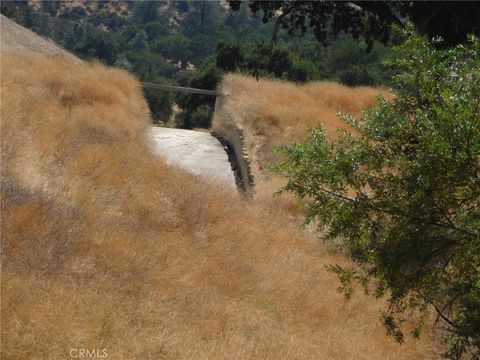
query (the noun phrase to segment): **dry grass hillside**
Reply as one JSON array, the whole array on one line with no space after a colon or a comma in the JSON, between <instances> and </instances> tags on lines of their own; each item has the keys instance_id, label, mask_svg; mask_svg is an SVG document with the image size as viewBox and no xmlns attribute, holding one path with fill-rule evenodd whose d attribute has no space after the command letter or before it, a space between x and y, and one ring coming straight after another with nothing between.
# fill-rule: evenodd
<instances>
[{"instance_id":1,"label":"dry grass hillside","mask_svg":"<svg viewBox=\"0 0 480 360\"><path fill-rule=\"evenodd\" d=\"M2 249L1 308L2 322L1 359L67 359L72 348L105 349L111 359L430 359L438 357L436 343L428 339L397 345L387 338L378 318L383 303L360 295L347 303L336 290L339 281L325 270L325 265L342 260L329 257L323 248L296 227L259 203L248 203L234 193L202 182L185 172L168 166L150 151L148 140L149 115L137 82L129 74L97 65L79 64L38 54L3 53L1 60Z\"/></svg>"},{"instance_id":2,"label":"dry grass hillside","mask_svg":"<svg viewBox=\"0 0 480 360\"><path fill-rule=\"evenodd\" d=\"M50 40L43 38L31 31L23 27L1 14L0 15L0 34L1 40L0 45L2 51L14 51L21 52L30 51L58 56L63 56L71 60L81 62L78 58L66 51Z\"/></svg>"},{"instance_id":3,"label":"dry grass hillside","mask_svg":"<svg viewBox=\"0 0 480 360\"><path fill-rule=\"evenodd\" d=\"M269 173L265 168L270 164L274 163L278 158L272 150L275 145L282 145L301 140L305 137L307 128L321 124L328 138L333 139L337 134L338 128L353 131L352 127L337 116L338 112L346 113L357 116L366 108L375 104L378 95L381 94L387 98L391 96L388 90L382 88L362 87L354 88L331 82L316 82L299 85L289 82L277 80L261 79L257 81L252 77L233 74L225 77L220 88L228 96L223 96L221 110L214 119L214 128L225 120L224 115L231 119L243 130L246 149L251 161L253 175L255 179L257 194L269 196L281 186L283 180Z\"/></svg>"},{"instance_id":4,"label":"dry grass hillside","mask_svg":"<svg viewBox=\"0 0 480 360\"><path fill-rule=\"evenodd\" d=\"M57 9L58 14L63 14L68 11L72 9L77 8L82 9L86 14L90 15L94 14L99 11L115 12L115 13L126 16L131 14L131 5L129 8L127 1L118 0L110 1L105 0L103 1L74 0L68 1L59 1L54 5ZM28 0L28 3L36 9L40 9L42 5L42 0Z\"/></svg>"}]
</instances>

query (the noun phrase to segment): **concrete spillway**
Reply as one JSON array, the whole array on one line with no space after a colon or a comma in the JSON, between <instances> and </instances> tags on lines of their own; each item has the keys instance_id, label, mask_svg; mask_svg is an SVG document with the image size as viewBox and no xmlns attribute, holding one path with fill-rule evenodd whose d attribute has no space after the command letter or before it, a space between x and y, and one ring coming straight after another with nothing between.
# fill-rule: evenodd
<instances>
[{"instance_id":1,"label":"concrete spillway","mask_svg":"<svg viewBox=\"0 0 480 360\"><path fill-rule=\"evenodd\" d=\"M157 127L151 127L151 134L154 141L155 151L165 157L168 164L178 166L185 169L193 174L212 181L225 184L234 188L236 187L234 175L229 162L226 150L220 142L208 132Z\"/></svg>"}]
</instances>

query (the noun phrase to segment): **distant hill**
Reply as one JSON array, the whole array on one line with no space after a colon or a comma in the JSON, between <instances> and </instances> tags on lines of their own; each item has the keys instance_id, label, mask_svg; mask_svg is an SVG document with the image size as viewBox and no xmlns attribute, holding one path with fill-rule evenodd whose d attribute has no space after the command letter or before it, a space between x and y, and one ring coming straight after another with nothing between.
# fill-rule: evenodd
<instances>
[{"instance_id":1,"label":"distant hill","mask_svg":"<svg viewBox=\"0 0 480 360\"><path fill-rule=\"evenodd\" d=\"M131 9L133 5L133 1L86 1L82 0L60 1L48 1L48 2L37 0L29 0L28 4L37 10L43 7L49 10L50 14L56 16L61 16L73 12L89 16L100 10L118 13L118 15L129 16L131 13Z\"/></svg>"},{"instance_id":2,"label":"distant hill","mask_svg":"<svg viewBox=\"0 0 480 360\"><path fill-rule=\"evenodd\" d=\"M0 35L1 40L0 47L1 51L20 51L22 52L29 51L51 55L60 55L75 61L81 61L81 60L59 46L52 41L44 38L25 28L17 24L3 15L0 15L1 32Z\"/></svg>"}]
</instances>

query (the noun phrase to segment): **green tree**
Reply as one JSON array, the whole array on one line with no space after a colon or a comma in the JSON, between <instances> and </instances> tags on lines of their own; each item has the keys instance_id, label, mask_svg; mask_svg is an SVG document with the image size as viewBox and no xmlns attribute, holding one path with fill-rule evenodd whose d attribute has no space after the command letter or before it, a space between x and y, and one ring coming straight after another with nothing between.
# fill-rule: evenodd
<instances>
[{"instance_id":1,"label":"green tree","mask_svg":"<svg viewBox=\"0 0 480 360\"><path fill-rule=\"evenodd\" d=\"M173 78L176 72L176 67L165 60L161 55L155 53L144 51L146 52L136 51L129 51L125 53L127 61L132 65L132 71L143 81L147 81L152 82L156 78Z\"/></svg>"},{"instance_id":2,"label":"green tree","mask_svg":"<svg viewBox=\"0 0 480 360\"><path fill-rule=\"evenodd\" d=\"M160 38L156 39L151 46L154 51L162 55L176 64L180 61L183 68L185 68L191 56L190 50L190 46L191 40L181 34L175 34L168 37Z\"/></svg>"},{"instance_id":3,"label":"green tree","mask_svg":"<svg viewBox=\"0 0 480 360\"><path fill-rule=\"evenodd\" d=\"M86 31L84 25L81 23L77 23L72 27L70 29L65 36L64 41L65 44L67 48L71 50L75 50L77 46L85 41L86 37Z\"/></svg>"},{"instance_id":4,"label":"green tree","mask_svg":"<svg viewBox=\"0 0 480 360\"><path fill-rule=\"evenodd\" d=\"M117 31L123 29L127 25L128 21L126 17L120 16L115 12L111 11L103 10L98 11L87 19L88 22L96 27L103 25L107 27L109 31Z\"/></svg>"},{"instance_id":5,"label":"green tree","mask_svg":"<svg viewBox=\"0 0 480 360\"><path fill-rule=\"evenodd\" d=\"M148 49L147 36L144 30L139 30L141 31L138 31L134 38L130 41L130 45L133 50L139 51L143 51Z\"/></svg>"},{"instance_id":6,"label":"green tree","mask_svg":"<svg viewBox=\"0 0 480 360\"><path fill-rule=\"evenodd\" d=\"M77 21L84 19L88 15L84 7L80 6L76 6L64 11L64 12L59 15L59 17L66 20Z\"/></svg>"},{"instance_id":7,"label":"green tree","mask_svg":"<svg viewBox=\"0 0 480 360\"><path fill-rule=\"evenodd\" d=\"M48 1L42 0L44 1L41 1L41 10L47 13L51 16L53 17L57 16L58 10L60 8L61 2L60 0L50 1L52 0Z\"/></svg>"},{"instance_id":8,"label":"green tree","mask_svg":"<svg viewBox=\"0 0 480 360\"><path fill-rule=\"evenodd\" d=\"M443 51L423 37L411 35L398 50L400 55L394 62L403 72L396 77L395 98L391 101L382 100L359 119L343 116L358 130L358 136L345 132L330 144L320 128L310 130L306 141L277 149L285 157L274 168L288 176L288 184L282 191L292 192L308 202L307 223L315 218L320 229L327 231L327 238L343 238L342 250L359 264L358 268L330 267L339 275L345 292L349 296L352 291L351 282L357 280L376 295L388 297L389 309L382 315L389 334L403 342L402 323L409 313L415 313L416 326L412 333L416 337L427 324L429 311L434 311L447 330L447 357L458 359L464 356L477 360L480 355L480 120L480 40L473 37L468 45Z\"/></svg>"},{"instance_id":9,"label":"green tree","mask_svg":"<svg viewBox=\"0 0 480 360\"><path fill-rule=\"evenodd\" d=\"M123 30L121 34L122 40L126 43L130 42L135 37L138 32L142 30L142 26L137 24L133 24L128 26Z\"/></svg>"},{"instance_id":10,"label":"green tree","mask_svg":"<svg viewBox=\"0 0 480 360\"><path fill-rule=\"evenodd\" d=\"M187 61L193 64L198 67L202 67L208 62L210 57L215 54L215 50L217 45L216 36L212 36L212 34L202 33L190 38L188 45L188 53L189 55Z\"/></svg>"},{"instance_id":11,"label":"green tree","mask_svg":"<svg viewBox=\"0 0 480 360\"><path fill-rule=\"evenodd\" d=\"M151 41L155 39L155 38L168 36L170 33L168 26L158 21L153 22L149 23L145 26L145 31L147 35L148 41Z\"/></svg>"},{"instance_id":12,"label":"green tree","mask_svg":"<svg viewBox=\"0 0 480 360\"><path fill-rule=\"evenodd\" d=\"M363 41L359 39L354 39L349 36L339 39L325 50L324 57L318 61L322 66L322 73L323 77L341 82L347 85L353 86L362 85L375 85L388 83L391 76L390 70L381 63L388 56L387 47L380 43L375 41L370 52L366 51L368 45Z\"/></svg>"},{"instance_id":13,"label":"green tree","mask_svg":"<svg viewBox=\"0 0 480 360\"><path fill-rule=\"evenodd\" d=\"M145 24L156 20L158 16L158 10L159 4L157 1L147 0L142 0L134 2L133 13L133 18L139 22Z\"/></svg>"},{"instance_id":14,"label":"green tree","mask_svg":"<svg viewBox=\"0 0 480 360\"><path fill-rule=\"evenodd\" d=\"M40 11L33 13L32 20L31 29L35 32L41 35L48 37L52 37L54 28L53 19L46 13Z\"/></svg>"},{"instance_id":15,"label":"green tree","mask_svg":"<svg viewBox=\"0 0 480 360\"><path fill-rule=\"evenodd\" d=\"M133 67L132 63L128 60L125 54L120 54L117 58L117 59L113 65L116 67L119 67L124 69L127 71L131 72L133 71Z\"/></svg>"},{"instance_id":16,"label":"green tree","mask_svg":"<svg viewBox=\"0 0 480 360\"><path fill-rule=\"evenodd\" d=\"M301 59L295 56L291 56L293 62L291 68L288 73L288 79L293 81L300 82L305 82L315 80L319 77L315 64L310 61Z\"/></svg>"},{"instance_id":17,"label":"green tree","mask_svg":"<svg viewBox=\"0 0 480 360\"><path fill-rule=\"evenodd\" d=\"M344 84L349 86L370 85L374 85L374 81L371 75L366 67L357 65L352 65L347 68L343 70L338 73L340 81Z\"/></svg>"},{"instance_id":18,"label":"green tree","mask_svg":"<svg viewBox=\"0 0 480 360\"><path fill-rule=\"evenodd\" d=\"M185 13L189 11L190 9L190 3L187 1L179 0L174 3L177 10L181 13Z\"/></svg>"},{"instance_id":19,"label":"green tree","mask_svg":"<svg viewBox=\"0 0 480 360\"><path fill-rule=\"evenodd\" d=\"M144 89L145 97L149 106L153 123L159 123L168 121L172 114L173 99L173 95L169 92L152 89ZM162 83L163 81L156 80L155 83Z\"/></svg>"},{"instance_id":20,"label":"green tree","mask_svg":"<svg viewBox=\"0 0 480 360\"><path fill-rule=\"evenodd\" d=\"M208 117L208 121L204 121L206 117L205 114L212 113L212 115L215 102L215 97L207 95L189 94L184 94L180 94L177 98L177 103L182 110L182 112L177 115L177 126L184 128L191 128L195 126L204 127L210 127L210 117ZM195 75L190 79L189 84L190 87L210 90L215 90L222 78L222 72L213 64L209 64L199 73ZM200 124L194 123L194 121L200 121Z\"/></svg>"},{"instance_id":21,"label":"green tree","mask_svg":"<svg viewBox=\"0 0 480 360\"><path fill-rule=\"evenodd\" d=\"M213 107L207 104L204 104L199 106L194 110L190 116L190 126L193 128L209 128L211 125L211 120L213 115L213 111L214 111Z\"/></svg>"},{"instance_id":22,"label":"green tree","mask_svg":"<svg viewBox=\"0 0 480 360\"><path fill-rule=\"evenodd\" d=\"M217 66L223 70L232 72L236 70L239 64L242 60L242 55L240 46L233 44L227 44L223 42L219 42L217 46L217 50L216 61Z\"/></svg>"},{"instance_id":23,"label":"green tree","mask_svg":"<svg viewBox=\"0 0 480 360\"><path fill-rule=\"evenodd\" d=\"M87 33L85 41L77 48L80 53L85 54L89 57L93 57L105 61L105 63L109 65L113 65L116 60L118 54L120 50L118 44L114 38L111 34L102 32L97 30L93 28L87 28Z\"/></svg>"},{"instance_id":24,"label":"green tree","mask_svg":"<svg viewBox=\"0 0 480 360\"><path fill-rule=\"evenodd\" d=\"M278 46L279 47L274 48L269 57L269 62L267 66L268 71L273 73L275 76L280 77L286 76L291 70L293 65L293 61L290 57L290 54L287 48Z\"/></svg>"},{"instance_id":25,"label":"green tree","mask_svg":"<svg viewBox=\"0 0 480 360\"><path fill-rule=\"evenodd\" d=\"M209 25L209 23L213 23L218 16L218 6L215 6L215 2L205 1L195 1L189 3L189 12L187 13L183 23L183 33L187 36L193 36L197 34L206 32L207 25Z\"/></svg>"}]
</instances>

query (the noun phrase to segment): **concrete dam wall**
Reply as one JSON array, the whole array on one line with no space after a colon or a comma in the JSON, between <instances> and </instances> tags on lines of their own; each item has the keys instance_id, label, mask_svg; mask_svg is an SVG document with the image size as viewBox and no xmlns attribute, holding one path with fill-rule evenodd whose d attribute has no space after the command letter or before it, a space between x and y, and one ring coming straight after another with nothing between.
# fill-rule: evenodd
<instances>
[{"instance_id":1,"label":"concrete dam wall","mask_svg":"<svg viewBox=\"0 0 480 360\"><path fill-rule=\"evenodd\" d=\"M185 169L197 176L233 187L237 187L239 191L249 196L253 196L254 181L251 170L249 158L245 148L243 132L235 121L233 114L229 113L223 106L228 94L220 94L216 99L215 111L213 119L211 132L155 127L151 128L152 139L154 140L154 147L156 152L163 155L169 164L176 165Z\"/></svg>"},{"instance_id":2,"label":"concrete dam wall","mask_svg":"<svg viewBox=\"0 0 480 360\"><path fill-rule=\"evenodd\" d=\"M236 184L234 174L232 171L227 152L224 146L217 139L207 132L169 128L157 127L151 127L151 136L153 140L154 148L155 152L164 156L168 164L180 167L199 177L225 185L229 187L235 188Z\"/></svg>"}]
</instances>

